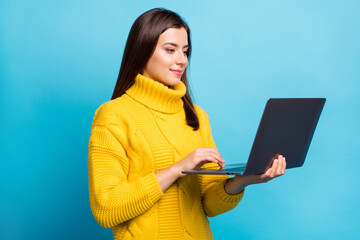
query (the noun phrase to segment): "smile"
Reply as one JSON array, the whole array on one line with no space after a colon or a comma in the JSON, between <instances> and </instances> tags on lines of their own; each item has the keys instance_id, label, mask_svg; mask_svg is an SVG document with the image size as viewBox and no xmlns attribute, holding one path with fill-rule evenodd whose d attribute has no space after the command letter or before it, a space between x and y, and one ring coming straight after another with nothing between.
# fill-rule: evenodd
<instances>
[{"instance_id":1,"label":"smile","mask_svg":"<svg viewBox=\"0 0 360 240\"><path fill-rule=\"evenodd\" d=\"M178 76L182 76L183 72L182 70L174 70L170 69L170 71L171 71Z\"/></svg>"}]
</instances>

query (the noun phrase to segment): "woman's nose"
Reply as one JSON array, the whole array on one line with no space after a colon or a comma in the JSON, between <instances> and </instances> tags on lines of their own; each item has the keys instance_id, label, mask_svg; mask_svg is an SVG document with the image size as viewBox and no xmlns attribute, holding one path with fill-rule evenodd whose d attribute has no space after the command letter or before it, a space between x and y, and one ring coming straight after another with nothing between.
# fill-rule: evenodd
<instances>
[{"instance_id":1,"label":"woman's nose","mask_svg":"<svg viewBox=\"0 0 360 240\"><path fill-rule=\"evenodd\" d=\"M187 57L183 52L179 52L177 55L176 60L176 64L181 65L185 65L187 62Z\"/></svg>"}]
</instances>

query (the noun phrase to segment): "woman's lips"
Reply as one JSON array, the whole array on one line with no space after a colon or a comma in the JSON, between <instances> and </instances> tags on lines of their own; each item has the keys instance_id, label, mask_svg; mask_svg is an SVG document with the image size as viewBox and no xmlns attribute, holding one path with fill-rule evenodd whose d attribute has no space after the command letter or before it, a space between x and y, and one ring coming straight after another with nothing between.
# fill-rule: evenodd
<instances>
[{"instance_id":1,"label":"woman's lips","mask_svg":"<svg viewBox=\"0 0 360 240\"><path fill-rule=\"evenodd\" d=\"M170 71L171 71L178 76L182 76L183 72L182 70L176 70L170 69Z\"/></svg>"}]
</instances>

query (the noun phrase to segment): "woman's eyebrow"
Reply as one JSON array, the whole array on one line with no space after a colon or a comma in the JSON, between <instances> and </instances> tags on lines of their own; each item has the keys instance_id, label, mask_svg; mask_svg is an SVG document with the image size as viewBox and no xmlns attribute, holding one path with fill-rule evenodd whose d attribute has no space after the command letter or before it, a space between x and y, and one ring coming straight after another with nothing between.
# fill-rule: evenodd
<instances>
[{"instance_id":1,"label":"woman's eyebrow","mask_svg":"<svg viewBox=\"0 0 360 240\"><path fill-rule=\"evenodd\" d=\"M176 43L168 42L162 45L163 46L169 44L175 47L179 47L178 46ZM188 46L188 45L184 45L183 48L189 47Z\"/></svg>"}]
</instances>

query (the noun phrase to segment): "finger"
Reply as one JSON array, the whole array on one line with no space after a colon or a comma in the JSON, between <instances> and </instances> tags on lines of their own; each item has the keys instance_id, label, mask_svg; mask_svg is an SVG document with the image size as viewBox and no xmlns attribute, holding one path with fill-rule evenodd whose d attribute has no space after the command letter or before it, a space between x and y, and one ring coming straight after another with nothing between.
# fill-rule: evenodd
<instances>
[{"instance_id":1,"label":"finger","mask_svg":"<svg viewBox=\"0 0 360 240\"><path fill-rule=\"evenodd\" d=\"M284 162L283 157L280 158L279 156L278 161L278 166L276 172L276 176L281 176L283 174L283 170Z\"/></svg>"},{"instance_id":2,"label":"finger","mask_svg":"<svg viewBox=\"0 0 360 240\"><path fill-rule=\"evenodd\" d=\"M225 166L223 163L218 163L218 164L222 170L223 168L224 170Z\"/></svg>"},{"instance_id":3,"label":"finger","mask_svg":"<svg viewBox=\"0 0 360 240\"><path fill-rule=\"evenodd\" d=\"M203 154L208 154L216 158L219 162L223 163L226 161L222 159L220 155L216 150L217 149L208 148L207 149Z\"/></svg>"},{"instance_id":4,"label":"finger","mask_svg":"<svg viewBox=\"0 0 360 240\"><path fill-rule=\"evenodd\" d=\"M272 160L271 166L268 168L264 174L269 177L270 177L270 176L273 171L276 157L273 157Z\"/></svg>"},{"instance_id":5,"label":"finger","mask_svg":"<svg viewBox=\"0 0 360 240\"><path fill-rule=\"evenodd\" d=\"M218 157L219 161L224 162L226 161L221 157L221 156L219 152L214 148L206 148L206 150L214 154Z\"/></svg>"},{"instance_id":6,"label":"finger","mask_svg":"<svg viewBox=\"0 0 360 240\"><path fill-rule=\"evenodd\" d=\"M220 166L221 169L225 167L225 165L217 161L214 161L205 159L205 160L200 161L197 165L197 166L201 166L207 163L215 163L219 166Z\"/></svg>"},{"instance_id":7,"label":"finger","mask_svg":"<svg viewBox=\"0 0 360 240\"><path fill-rule=\"evenodd\" d=\"M277 175L279 176L283 174L284 166L284 157L282 156L278 158L279 163L278 164Z\"/></svg>"},{"instance_id":8,"label":"finger","mask_svg":"<svg viewBox=\"0 0 360 240\"><path fill-rule=\"evenodd\" d=\"M269 182L267 181L271 180L271 177L270 177L272 173L273 169L271 168L269 168L265 173L261 175L261 182Z\"/></svg>"},{"instance_id":9,"label":"finger","mask_svg":"<svg viewBox=\"0 0 360 240\"><path fill-rule=\"evenodd\" d=\"M208 152L203 152L205 153L202 153L199 159L201 161L205 161L207 160L217 163L219 162L217 158L217 157L212 154Z\"/></svg>"},{"instance_id":10,"label":"finger","mask_svg":"<svg viewBox=\"0 0 360 240\"><path fill-rule=\"evenodd\" d=\"M278 166L276 170L276 174L279 175L282 173L283 167L283 157L284 159L283 155L279 154L278 156L277 154Z\"/></svg>"},{"instance_id":11,"label":"finger","mask_svg":"<svg viewBox=\"0 0 360 240\"><path fill-rule=\"evenodd\" d=\"M216 149L217 148L203 148L205 152L210 152L216 155L219 159L219 160L223 160L220 154Z\"/></svg>"},{"instance_id":12,"label":"finger","mask_svg":"<svg viewBox=\"0 0 360 240\"><path fill-rule=\"evenodd\" d=\"M201 166L202 165L206 163L210 163L211 162L216 163L221 167L219 168L223 168L225 167L224 164L217 159L217 156L210 152L205 152L200 156L199 161L203 163L202 164L200 163ZM197 165L199 165L199 164L198 162Z\"/></svg>"},{"instance_id":13,"label":"finger","mask_svg":"<svg viewBox=\"0 0 360 240\"><path fill-rule=\"evenodd\" d=\"M273 160L272 165L271 167L267 169L265 173L263 173L264 177L267 176L265 177L270 177L270 176L273 171L274 162Z\"/></svg>"},{"instance_id":14,"label":"finger","mask_svg":"<svg viewBox=\"0 0 360 240\"><path fill-rule=\"evenodd\" d=\"M277 159L276 158L273 162L273 164L271 168L272 172L271 170L270 177L273 178L274 178L275 174L276 176L277 167L278 169L278 164L279 160Z\"/></svg>"},{"instance_id":15,"label":"finger","mask_svg":"<svg viewBox=\"0 0 360 240\"><path fill-rule=\"evenodd\" d=\"M283 165L282 174L284 174L286 169L286 159L284 156L283 161Z\"/></svg>"}]
</instances>

